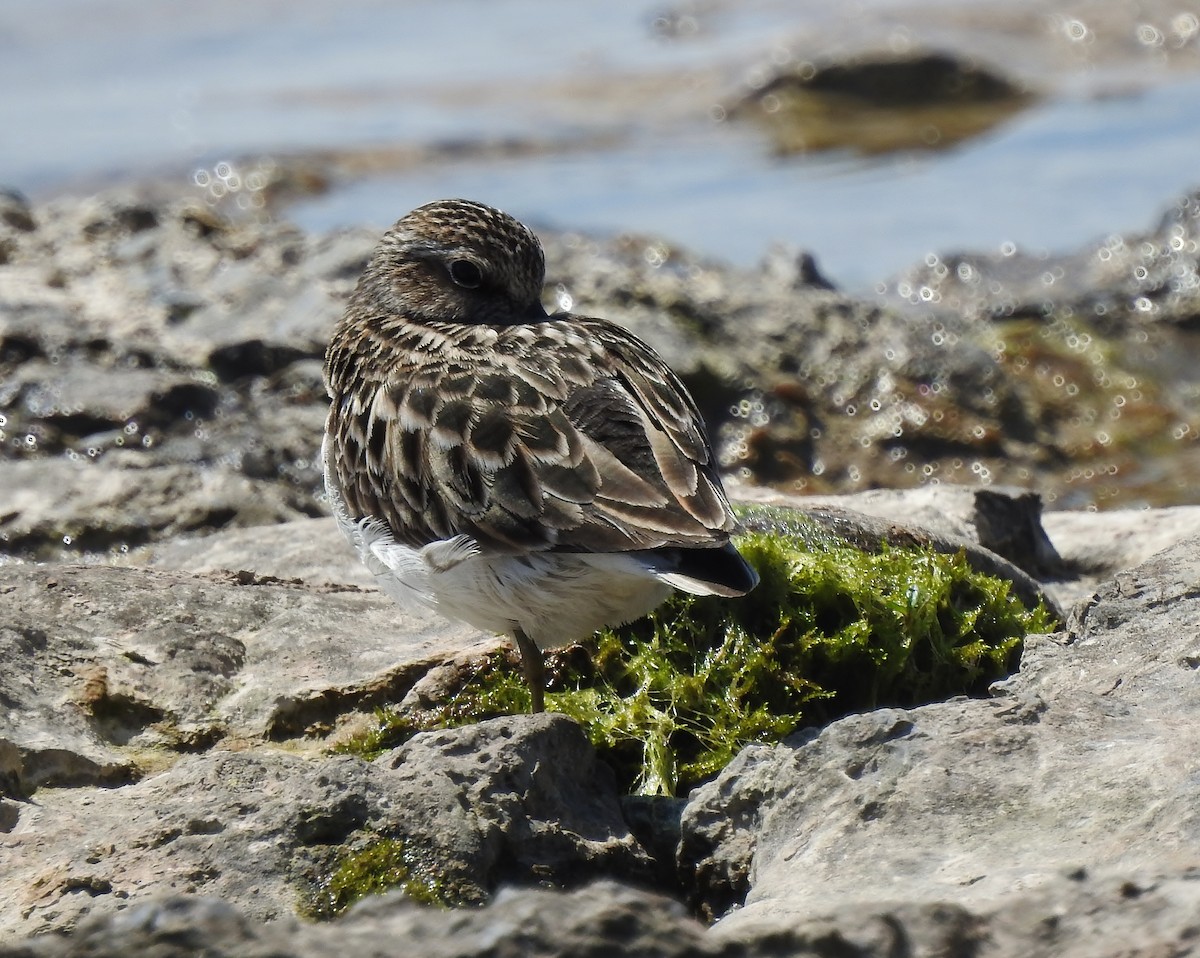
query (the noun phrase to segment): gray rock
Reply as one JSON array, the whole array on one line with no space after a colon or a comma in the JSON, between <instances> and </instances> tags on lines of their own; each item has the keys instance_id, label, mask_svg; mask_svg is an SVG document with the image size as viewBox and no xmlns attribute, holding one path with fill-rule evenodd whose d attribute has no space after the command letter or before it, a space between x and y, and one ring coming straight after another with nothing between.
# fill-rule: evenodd
<instances>
[{"instance_id":1,"label":"gray rock","mask_svg":"<svg viewBox=\"0 0 1200 958\"><path fill-rule=\"evenodd\" d=\"M92 434L118 430L120 444L138 448L148 431L160 430L188 414L210 416L218 404L217 390L193 375L160 369L124 368L115 369L78 359L54 363L42 358L24 362L4 387L9 404L19 405L19 411L9 425L15 434L36 434L45 452L84 446Z\"/></svg>"},{"instance_id":2,"label":"gray rock","mask_svg":"<svg viewBox=\"0 0 1200 958\"><path fill-rule=\"evenodd\" d=\"M39 517L38 503L23 502L24 518L0 507L0 529L10 553L43 558L131 547L189 532L321 514L316 458L326 401L320 375L322 348L376 236L366 229L308 237L285 225L230 222L200 208L116 193L38 208L7 232L0 291L0 465L83 459L117 470L146 470L135 479L80 489L71 473L43 464L1 478L3 486L43 494L49 514L65 513L70 523ZM568 294L575 309L624 322L662 351L696 394L728 468L750 478L826 492L936 480L1035 483L1050 504L1068 494L1083 503L1099 483L1106 498L1144 494L1137 475L1092 463L1077 482L1076 455L1118 457L1129 448L1150 468L1168 432L1191 420L1189 388L1158 392L1145 369L1158 369L1173 384L1180 374L1156 327L1140 322L1136 332L1155 341L1139 349L1139 391L1124 388L1126 375L1102 349L1088 360L1108 387L1075 383L1076 339L1061 322L1050 330L1066 352L1045 371L1004 357L1027 350L1017 342L998 354L995 332L965 305L955 313L923 303L919 313L848 297L776 269L746 270L696 259L657 240L626 238L603 243L547 234L548 300ZM1167 249L1171 237L1192 235L1194 205L1173 210L1156 235L1158 304L1178 297L1158 280L1188 267L1186 250ZM1083 390L1065 410L1047 385L1057 371ZM151 486L130 519L112 518L131 504L125 490L143 479ZM162 480L152 469L187 466L191 476ZM1160 494L1186 487L1172 471ZM175 520L162 497L182 504Z\"/></svg>"},{"instance_id":3,"label":"gray rock","mask_svg":"<svg viewBox=\"0 0 1200 958\"><path fill-rule=\"evenodd\" d=\"M243 912L213 898L174 897L137 906L116 917L87 921L73 937L47 937L9 948L0 946L0 958L122 958L133 953L148 958L189 958L201 952L209 958L320 958L335 953L364 958L390 958L402 950L419 946L420 955L430 958L465 958L469 956L571 958L616 954L693 958L779 954L774 948L750 949L708 941L701 925L683 915L669 899L602 881L573 893L538 889L506 890L489 907L449 913L416 905L398 895L378 899L328 926L306 926L287 919L264 925L248 919ZM805 948L789 954L810 954Z\"/></svg>"},{"instance_id":4,"label":"gray rock","mask_svg":"<svg viewBox=\"0 0 1200 958\"><path fill-rule=\"evenodd\" d=\"M283 579L299 579L314 585L332 584L353 586L367 590L374 590L373 578L348 544L333 519L329 517L245 528L235 528L205 536L179 537L129 551L121 560L130 564L197 573L249 569L261 576L272 576Z\"/></svg>"},{"instance_id":5,"label":"gray rock","mask_svg":"<svg viewBox=\"0 0 1200 958\"><path fill-rule=\"evenodd\" d=\"M1074 254L1053 259L1030 253L956 254L914 268L891 287L893 293L924 288L926 302L931 298L959 313L999 318L1015 314L1039 315L1058 312L1099 321L1105 328L1116 329L1125 325L1142 330L1157 325L1193 326L1200 303L1200 268L1195 251L1200 231L1200 191L1179 198L1150 232L1125 236L1111 235Z\"/></svg>"},{"instance_id":6,"label":"gray rock","mask_svg":"<svg viewBox=\"0 0 1200 958\"><path fill-rule=\"evenodd\" d=\"M86 914L109 915L152 896L199 893L220 896L264 920L293 914L302 887L331 866L336 843L363 828L384 800L365 762L348 757L315 759L273 750L217 751L182 757L170 767L119 788L40 789L34 802L22 805L19 821L0 848L0 888L9 906L0 917L0 935L10 937L70 929ZM309 827L314 818L328 823L319 836Z\"/></svg>"},{"instance_id":7,"label":"gray rock","mask_svg":"<svg viewBox=\"0 0 1200 958\"><path fill-rule=\"evenodd\" d=\"M1064 560L1078 573L1092 578L1107 577L1141 564L1152 556L1184 540L1200 535L1200 506L1179 506L1170 508L1089 512L1059 511L1046 513L1043 517L1044 528Z\"/></svg>"},{"instance_id":8,"label":"gray rock","mask_svg":"<svg viewBox=\"0 0 1200 958\"><path fill-rule=\"evenodd\" d=\"M368 900L334 923L313 926L288 918L260 923L222 900L200 896L179 896L138 903L115 915L86 918L72 935L49 935L0 948L0 958L121 958L133 954L157 958L189 958L201 952L210 958L321 958L333 952L364 958L394 956L398 943L420 942L421 954L437 958L609 955L650 955L665 958L750 958L786 955L798 958L893 958L897 955L1018 955L1028 958L1123 958L1132 955L1187 954L1193 941L1197 883L1188 875L1147 883L1109 880L1078 871L1063 877L1053 890L1023 895L986 917L947 903L925 906L903 904L849 905L830 915L769 922L731 934L722 923L707 932L668 898L603 880L575 891L505 888L485 907L450 912L416 905L398 892Z\"/></svg>"},{"instance_id":9,"label":"gray rock","mask_svg":"<svg viewBox=\"0 0 1200 958\"><path fill-rule=\"evenodd\" d=\"M247 477L225 469L198 469L183 464L138 468L134 463L109 460L96 463L85 455L65 458L0 461L0 485L7 490L0 511L0 542L7 553L42 558L82 552L120 554L146 542L187 532L209 531L229 525L259 526L303 517L311 496L285 484Z\"/></svg>"},{"instance_id":10,"label":"gray rock","mask_svg":"<svg viewBox=\"0 0 1200 958\"><path fill-rule=\"evenodd\" d=\"M374 763L388 771L388 790L393 797L399 834L421 836L420 854L467 900L482 901L499 880L543 880L559 886L577 884L600 873L645 881L651 864L622 817L611 769L599 763L580 726L561 714L544 713L495 719L456 729L423 733Z\"/></svg>"},{"instance_id":11,"label":"gray rock","mask_svg":"<svg viewBox=\"0 0 1200 958\"><path fill-rule=\"evenodd\" d=\"M806 508L836 507L924 528L949 537L970 540L1015 565L1029 575L1041 580L1063 575L1067 568L1043 526L1042 504L1038 494L1017 488L949 485L938 484L905 490L878 489L846 496L811 496L798 500Z\"/></svg>"},{"instance_id":12,"label":"gray rock","mask_svg":"<svg viewBox=\"0 0 1200 958\"><path fill-rule=\"evenodd\" d=\"M484 899L503 881L575 884L597 874L668 883L628 832L607 777L575 727L556 716L522 717L419 737L374 763L325 754L386 702L430 696L498 640L380 597L322 512L315 459L325 404L319 360L329 330L375 237L363 231L311 238L284 226L230 223L202 210L113 196L46 207L0 203L0 662L0 867L3 937L82 927L76 939L45 937L9 948L10 954L170 954L211 944L230 954L394 953L396 942L420 936L430 954L604 953L616 947L665 954L1182 954L1195 932L1194 799L1198 548L1194 510L1044 515L1030 495L991 486L1007 479L1035 485L1052 504L1078 487L1074 454L1116 456L1139 446L1101 445L1095 424L1115 422L1150 444L1188 417L1194 390L1166 398L1142 380L1143 404L1109 417L1109 395L1057 398L1010 338L996 348L1008 301L914 315L818 288L795 270L746 271L700 261L657 241L548 238L551 298L560 282L578 309L626 322L666 354L697 394L729 466L812 490L941 479L940 488L801 504L828 525L866 541L928 541L966 550L1035 594L1049 575L1068 578L1053 594L1087 596L1062 634L1028 640L1020 673L990 698L853 716L775 747L753 746L683 806L677 864L690 902L722 920L708 933L653 894L608 884L573 892L506 892L485 909L442 913L388 897L319 929L293 921L297 899L378 835L403 839L420 877L440 876L465 899ZM1162 345L1191 314L1188 254L1163 244L1194 232L1194 206L1183 205L1162 224L1154 250L1108 250L1119 261L1106 292L1066 303L1130 321L1142 298L1153 308L1127 330L1092 329ZM1035 342L1063 342L1067 364L1082 361L1060 309ZM1143 492L1119 471L1105 502ZM1087 369L1121 375L1103 349ZM88 563L38 567L27 560L67 557ZM947 489L956 476L989 488Z\"/></svg>"},{"instance_id":13,"label":"gray rock","mask_svg":"<svg viewBox=\"0 0 1200 958\"><path fill-rule=\"evenodd\" d=\"M806 154L820 150L853 150L870 155L891 151L941 148L977 135L1006 120L1033 101L1029 89L981 66L976 58L958 57L941 52L904 50L886 54L864 55L815 64L808 61L773 67L771 76L728 111L732 118L755 118L767 131L777 154Z\"/></svg>"},{"instance_id":14,"label":"gray rock","mask_svg":"<svg viewBox=\"0 0 1200 958\"><path fill-rule=\"evenodd\" d=\"M882 958L898 955L1010 956L1024 958L1127 958L1131 956L1187 954L1193 947L1198 890L1193 868L1185 867L1161 877L1096 874L1082 867L1054 877L1033 890L1014 888L1010 898L980 912L949 901L924 904L910 902L902 893L892 901L848 902L817 913L779 914L744 924L720 922L711 931L710 938L726 946L776 946L780 954L816 954L837 958L847 955Z\"/></svg>"},{"instance_id":15,"label":"gray rock","mask_svg":"<svg viewBox=\"0 0 1200 958\"><path fill-rule=\"evenodd\" d=\"M110 784L136 777L135 767L155 764L146 749L187 752L225 741L295 738L315 729L328 734L333 724L400 698L435 661L480 639L477 631L449 624L424 609L402 607L376 593L347 586L312 588L248 572L201 575L130 568L16 565L0 568L0 593L5 596L0 633L7 668L0 675L0 741L16 749L20 761L6 763L16 795L28 795L41 785Z\"/></svg>"},{"instance_id":16,"label":"gray rock","mask_svg":"<svg viewBox=\"0 0 1200 958\"><path fill-rule=\"evenodd\" d=\"M109 915L153 897L181 893L218 896L261 921L292 915L332 874L344 852L383 836L404 843L413 876L459 901L485 902L500 880L549 881L566 886L605 873L634 879L646 874L646 858L621 818L611 774L600 765L578 726L559 714L504 718L461 729L417 735L409 744L373 764L349 756L304 755L264 748L185 755L166 768L120 788L68 788L38 791L35 802L18 804L19 821L0 848L0 895L17 905L0 916L0 936L70 929L85 915Z\"/></svg>"},{"instance_id":17,"label":"gray rock","mask_svg":"<svg viewBox=\"0 0 1200 958\"><path fill-rule=\"evenodd\" d=\"M958 700L911 710L888 709L842 719L817 733L773 748L747 750L713 782L697 789L683 815L681 854L706 880L697 897L718 913L748 888L745 906L722 921L726 935L833 912L855 903L957 904L980 916L1020 905L1026 913L1065 893L1063 877L1082 869L1112 882L1120 875L1137 889L1183 878L1200 833L1192 770L1200 763L1196 715L1200 568L1200 541L1188 540L1115 579L1076 611L1065 633L1027 639L1020 673L1000 685L995 700ZM1086 914L1075 914L1067 922L1086 922ZM1050 897L1033 903L1044 888Z\"/></svg>"},{"instance_id":18,"label":"gray rock","mask_svg":"<svg viewBox=\"0 0 1200 958\"><path fill-rule=\"evenodd\" d=\"M914 315L811 285L797 286L793 275L741 270L699 260L661 241L629 237L607 244L547 235L548 286L570 295L575 312L606 316L631 328L662 354L690 388L714 434L725 466L760 483L789 484L804 492L846 491L879 485L916 484L925 474L950 483L978 481L982 470L998 481L1016 481L1045 435L1019 382L997 362L977 323L948 313ZM923 473L920 463L938 463Z\"/></svg>"},{"instance_id":19,"label":"gray rock","mask_svg":"<svg viewBox=\"0 0 1200 958\"><path fill-rule=\"evenodd\" d=\"M769 489L736 487L735 498L744 503L784 507L787 512L805 516L828 533L862 550L877 551L885 545L902 548L926 547L947 555L962 552L974 569L1012 583L1014 594L1031 607L1042 601L1055 616L1063 615L1053 592L1037 579L1071 574L1070 568L1060 559L1040 523L1041 503L1035 494L1003 489L932 486L914 490L877 491L847 496L795 497ZM752 531L773 531L771 516L749 517L744 524Z\"/></svg>"},{"instance_id":20,"label":"gray rock","mask_svg":"<svg viewBox=\"0 0 1200 958\"><path fill-rule=\"evenodd\" d=\"M887 520L898 525L898 534L919 527L948 545L964 539L1002 557L1038 581L1038 588L1064 610L1091 593L1106 579L1143 562L1155 554L1200 533L1200 506L1183 506L1155 509L1092 511L1043 511L1037 494L1008 487L936 485L904 490L881 489L840 496L793 496L762 487L734 487L734 497L743 502L785 506L808 512L853 513ZM994 565L992 572L1013 576ZM886 529L876 529L876 534L886 539Z\"/></svg>"},{"instance_id":21,"label":"gray rock","mask_svg":"<svg viewBox=\"0 0 1200 958\"><path fill-rule=\"evenodd\" d=\"M36 229L36 224L27 199L18 192L8 189L0 189L0 224L17 231L27 232Z\"/></svg>"},{"instance_id":22,"label":"gray rock","mask_svg":"<svg viewBox=\"0 0 1200 958\"><path fill-rule=\"evenodd\" d=\"M308 584L245 571L196 573L103 566L17 566L0 567L0 594L5 595L0 650L7 667L0 675L0 792L5 796L0 825L12 838L0 847L0 898L33 887L3 930L27 933L69 927L92 907L122 907L129 900L179 889L221 895L263 918L289 914L302 895L331 873L342 847L378 834L399 838L413 849L414 869L461 900L484 900L502 879L573 884L602 873L644 879L651 866L621 816L613 779L575 724L559 715L521 716L418 737L374 764L253 748L264 740L289 741L293 750L310 751L333 731L348 732L378 705L400 699L434 663L480 639L478 633L347 583ZM300 524L316 535L315 544L296 534L280 541L284 552L323 551L338 533L329 520ZM347 793L335 802L320 789ZM334 570L349 550L339 545Z\"/></svg>"}]
</instances>

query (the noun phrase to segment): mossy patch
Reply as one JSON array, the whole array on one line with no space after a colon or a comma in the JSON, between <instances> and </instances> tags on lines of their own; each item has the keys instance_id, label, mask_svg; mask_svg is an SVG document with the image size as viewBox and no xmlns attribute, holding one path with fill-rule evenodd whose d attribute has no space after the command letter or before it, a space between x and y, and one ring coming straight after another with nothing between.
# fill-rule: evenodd
<instances>
[{"instance_id":1,"label":"mossy patch","mask_svg":"<svg viewBox=\"0 0 1200 958\"><path fill-rule=\"evenodd\" d=\"M398 887L403 889L409 897L418 902L446 906L481 903L483 897L476 889L461 890L445 879L425 877L427 870L401 839L374 837L359 848L346 848L336 868L301 908L307 916L317 920L328 920L336 917L360 899L372 894L379 894Z\"/></svg>"},{"instance_id":2,"label":"mossy patch","mask_svg":"<svg viewBox=\"0 0 1200 958\"><path fill-rule=\"evenodd\" d=\"M849 713L886 705L911 706L961 694L976 695L1015 668L1024 635L1048 630L1054 622L1046 608L1027 609L1010 591L1009 582L974 571L963 554L945 555L928 548L865 552L836 540L800 520L782 517L738 539L737 546L760 573L761 585L744 600L676 595L644 620L598 635L592 656L564 652L549 657L547 707L576 718L629 791L645 794L677 795L719 772L746 743L775 743L799 727L822 724ZM514 658L497 655L440 708L423 713L380 713L378 727L346 748L369 755L397 745L421 729L451 726L528 709L529 699Z\"/></svg>"}]
</instances>

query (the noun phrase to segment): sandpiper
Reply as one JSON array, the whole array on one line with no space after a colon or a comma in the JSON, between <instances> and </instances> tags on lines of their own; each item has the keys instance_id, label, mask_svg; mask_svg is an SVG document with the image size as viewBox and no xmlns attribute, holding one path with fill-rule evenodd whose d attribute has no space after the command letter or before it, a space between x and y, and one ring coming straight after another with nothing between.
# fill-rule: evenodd
<instances>
[{"instance_id":1,"label":"sandpiper","mask_svg":"<svg viewBox=\"0 0 1200 958\"><path fill-rule=\"evenodd\" d=\"M351 298L326 353L325 378L331 400L323 446L325 485L337 522L385 592L400 601L418 601L449 617L512 638L519 650L534 712L544 709L543 651L583 640L601 628L638 619L662 602L673 587L690 593L741 596L754 587L758 576L729 541L736 527L700 413L682 383L651 348L617 324L563 312L548 315L541 303L545 258L532 231L503 212L475 202L444 199L408 213L384 234Z\"/></svg>"}]
</instances>

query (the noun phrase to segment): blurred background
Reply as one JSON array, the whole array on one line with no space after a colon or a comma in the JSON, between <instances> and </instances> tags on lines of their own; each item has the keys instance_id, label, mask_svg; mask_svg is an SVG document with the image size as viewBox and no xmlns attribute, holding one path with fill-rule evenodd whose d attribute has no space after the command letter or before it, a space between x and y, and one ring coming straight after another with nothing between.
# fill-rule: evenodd
<instances>
[{"instance_id":1,"label":"blurred background","mask_svg":"<svg viewBox=\"0 0 1200 958\"><path fill-rule=\"evenodd\" d=\"M719 0L674 5L628 0L405 0L211 0L196 5L129 0L7 0L0 9L0 184L36 199L147 179L253 216L286 218L315 231L346 225L386 226L413 205L456 194L499 205L537 227L653 234L709 257L745 265L759 262L774 242L810 250L827 278L850 291L866 292L933 251L1065 251L1118 230L1146 230L1179 194L1200 184L1200 18L1189 3L1121 0L859 0L849 3Z\"/></svg>"}]
</instances>

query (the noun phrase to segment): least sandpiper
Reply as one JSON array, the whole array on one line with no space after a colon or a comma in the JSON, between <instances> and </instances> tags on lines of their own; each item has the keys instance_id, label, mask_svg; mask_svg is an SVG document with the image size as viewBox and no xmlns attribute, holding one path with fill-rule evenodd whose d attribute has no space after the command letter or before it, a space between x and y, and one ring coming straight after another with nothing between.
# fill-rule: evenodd
<instances>
[{"instance_id":1,"label":"least sandpiper","mask_svg":"<svg viewBox=\"0 0 1200 958\"><path fill-rule=\"evenodd\" d=\"M701 416L683 384L650 347L611 321L565 313L547 314L541 303L545 258L533 232L506 214L479 203L448 199L414 209L383 235L326 350L325 377L331 400L323 447L326 489L339 525L386 593L403 602L416 600L453 619L513 638L520 653L535 712L544 708L543 651L581 641L600 628L639 619L663 601L672 587L695 594L743 595L757 584L757 575L729 541L736 527Z\"/></svg>"}]
</instances>

